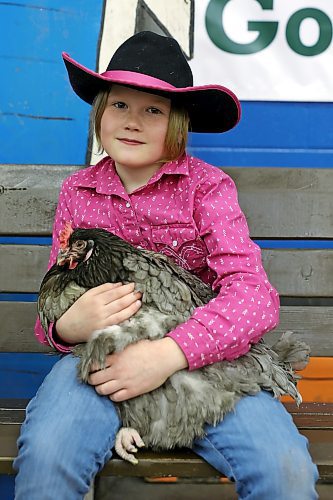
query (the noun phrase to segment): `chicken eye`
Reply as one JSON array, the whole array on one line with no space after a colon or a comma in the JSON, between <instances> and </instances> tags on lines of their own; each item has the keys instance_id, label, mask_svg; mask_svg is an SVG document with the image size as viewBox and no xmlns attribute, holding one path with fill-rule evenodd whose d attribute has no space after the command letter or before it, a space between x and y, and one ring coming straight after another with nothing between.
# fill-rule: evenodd
<instances>
[{"instance_id":1,"label":"chicken eye","mask_svg":"<svg viewBox=\"0 0 333 500\"><path fill-rule=\"evenodd\" d=\"M82 240L78 240L75 245L77 249L81 250L81 249L85 248L86 244L86 242Z\"/></svg>"}]
</instances>

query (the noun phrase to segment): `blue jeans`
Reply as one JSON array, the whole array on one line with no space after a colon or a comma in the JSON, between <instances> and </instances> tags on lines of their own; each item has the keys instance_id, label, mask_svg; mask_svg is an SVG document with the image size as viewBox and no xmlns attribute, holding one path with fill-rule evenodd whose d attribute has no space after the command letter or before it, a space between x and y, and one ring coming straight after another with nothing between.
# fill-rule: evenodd
<instances>
[{"instance_id":1,"label":"blue jeans","mask_svg":"<svg viewBox=\"0 0 333 500\"><path fill-rule=\"evenodd\" d=\"M30 402L18 442L19 454L13 465L18 472L16 479L16 500L72 500L81 499L87 493L95 475L111 457L116 434L120 424L116 409L108 398L97 395L93 387L78 382L76 375L77 358L67 354L55 365L42 384L35 398ZM245 397L238 402L234 412L228 414L220 424L215 427L207 426L205 438L195 442L193 450L221 472L235 481L239 498L266 500L305 500L316 499L315 484L318 476L317 470L308 453L306 439L300 435L282 404L265 391L253 396Z\"/></svg>"}]
</instances>

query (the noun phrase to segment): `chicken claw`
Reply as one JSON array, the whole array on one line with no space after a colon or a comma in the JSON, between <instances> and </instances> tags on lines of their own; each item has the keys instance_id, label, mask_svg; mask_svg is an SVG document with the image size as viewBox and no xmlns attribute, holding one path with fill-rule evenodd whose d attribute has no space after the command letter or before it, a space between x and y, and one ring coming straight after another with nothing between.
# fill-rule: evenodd
<instances>
[{"instance_id":1,"label":"chicken claw","mask_svg":"<svg viewBox=\"0 0 333 500\"><path fill-rule=\"evenodd\" d=\"M138 463L137 458L131 453L135 453L138 451L137 447L140 448L145 445L139 434L135 429L127 427L122 427L118 432L116 436L115 445L115 449L118 455L123 459L135 465Z\"/></svg>"}]
</instances>

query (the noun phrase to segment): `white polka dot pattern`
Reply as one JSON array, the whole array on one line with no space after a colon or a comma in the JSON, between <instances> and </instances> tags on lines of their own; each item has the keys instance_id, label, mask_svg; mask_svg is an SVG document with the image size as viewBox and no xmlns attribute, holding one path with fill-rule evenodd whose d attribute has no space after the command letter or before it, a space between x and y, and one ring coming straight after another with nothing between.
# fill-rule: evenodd
<instances>
[{"instance_id":1,"label":"white polka dot pattern","mask_svg":"<svg viewBox=\"0 0 333 500\"><path fill-rule=\"evenodd\" d=\"M94 166L80 170L64 181L59 198L53 233L53 242L49 266L54 262L58 251L58 236L66 221L70 221L74 227L101 227L114 233L136 246L160 252L170 256L178 264L194 273L219 292L217 297L204 306L196 309L190 319L168 334L177 342L188 360L190 370L225 359L234 359L248 351L251 343L258 341L263 334L275 327L278 321L279 301L277 292L269 283L261 262L260 248L249 238L247 223L238 203L236 188L232 180L221 170L193 157L185 156L179 160L165 164L155 174L146 185L129 194L125 190L115 170L113 161L107 157ZM45 343L45 336L38 321L35 332L39 340ZM58 350L68 351L68 346L57 345Z\"/></svg>"}]
</instances>

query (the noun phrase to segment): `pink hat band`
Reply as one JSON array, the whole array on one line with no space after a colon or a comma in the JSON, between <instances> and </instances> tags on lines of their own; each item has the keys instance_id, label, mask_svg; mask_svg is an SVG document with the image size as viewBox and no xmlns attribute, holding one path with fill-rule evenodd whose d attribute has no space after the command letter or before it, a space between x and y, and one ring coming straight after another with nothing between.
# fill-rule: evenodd
<instances>
[{"instance_id":1,"label":"pink hat band","mask_svg":"<svg viewBox=\"0 0 333 500\"><path fill-rule=\"evenodd\" d=\"M101 73L101 76L109 80L113 81L122 82L125 84L132 84L136 86L149 87L156 88L161 90L172 91L178 88L164 81L154 77L140 73L130 71L116 70L112 70Z\"/></svg>"}]
</instances>

